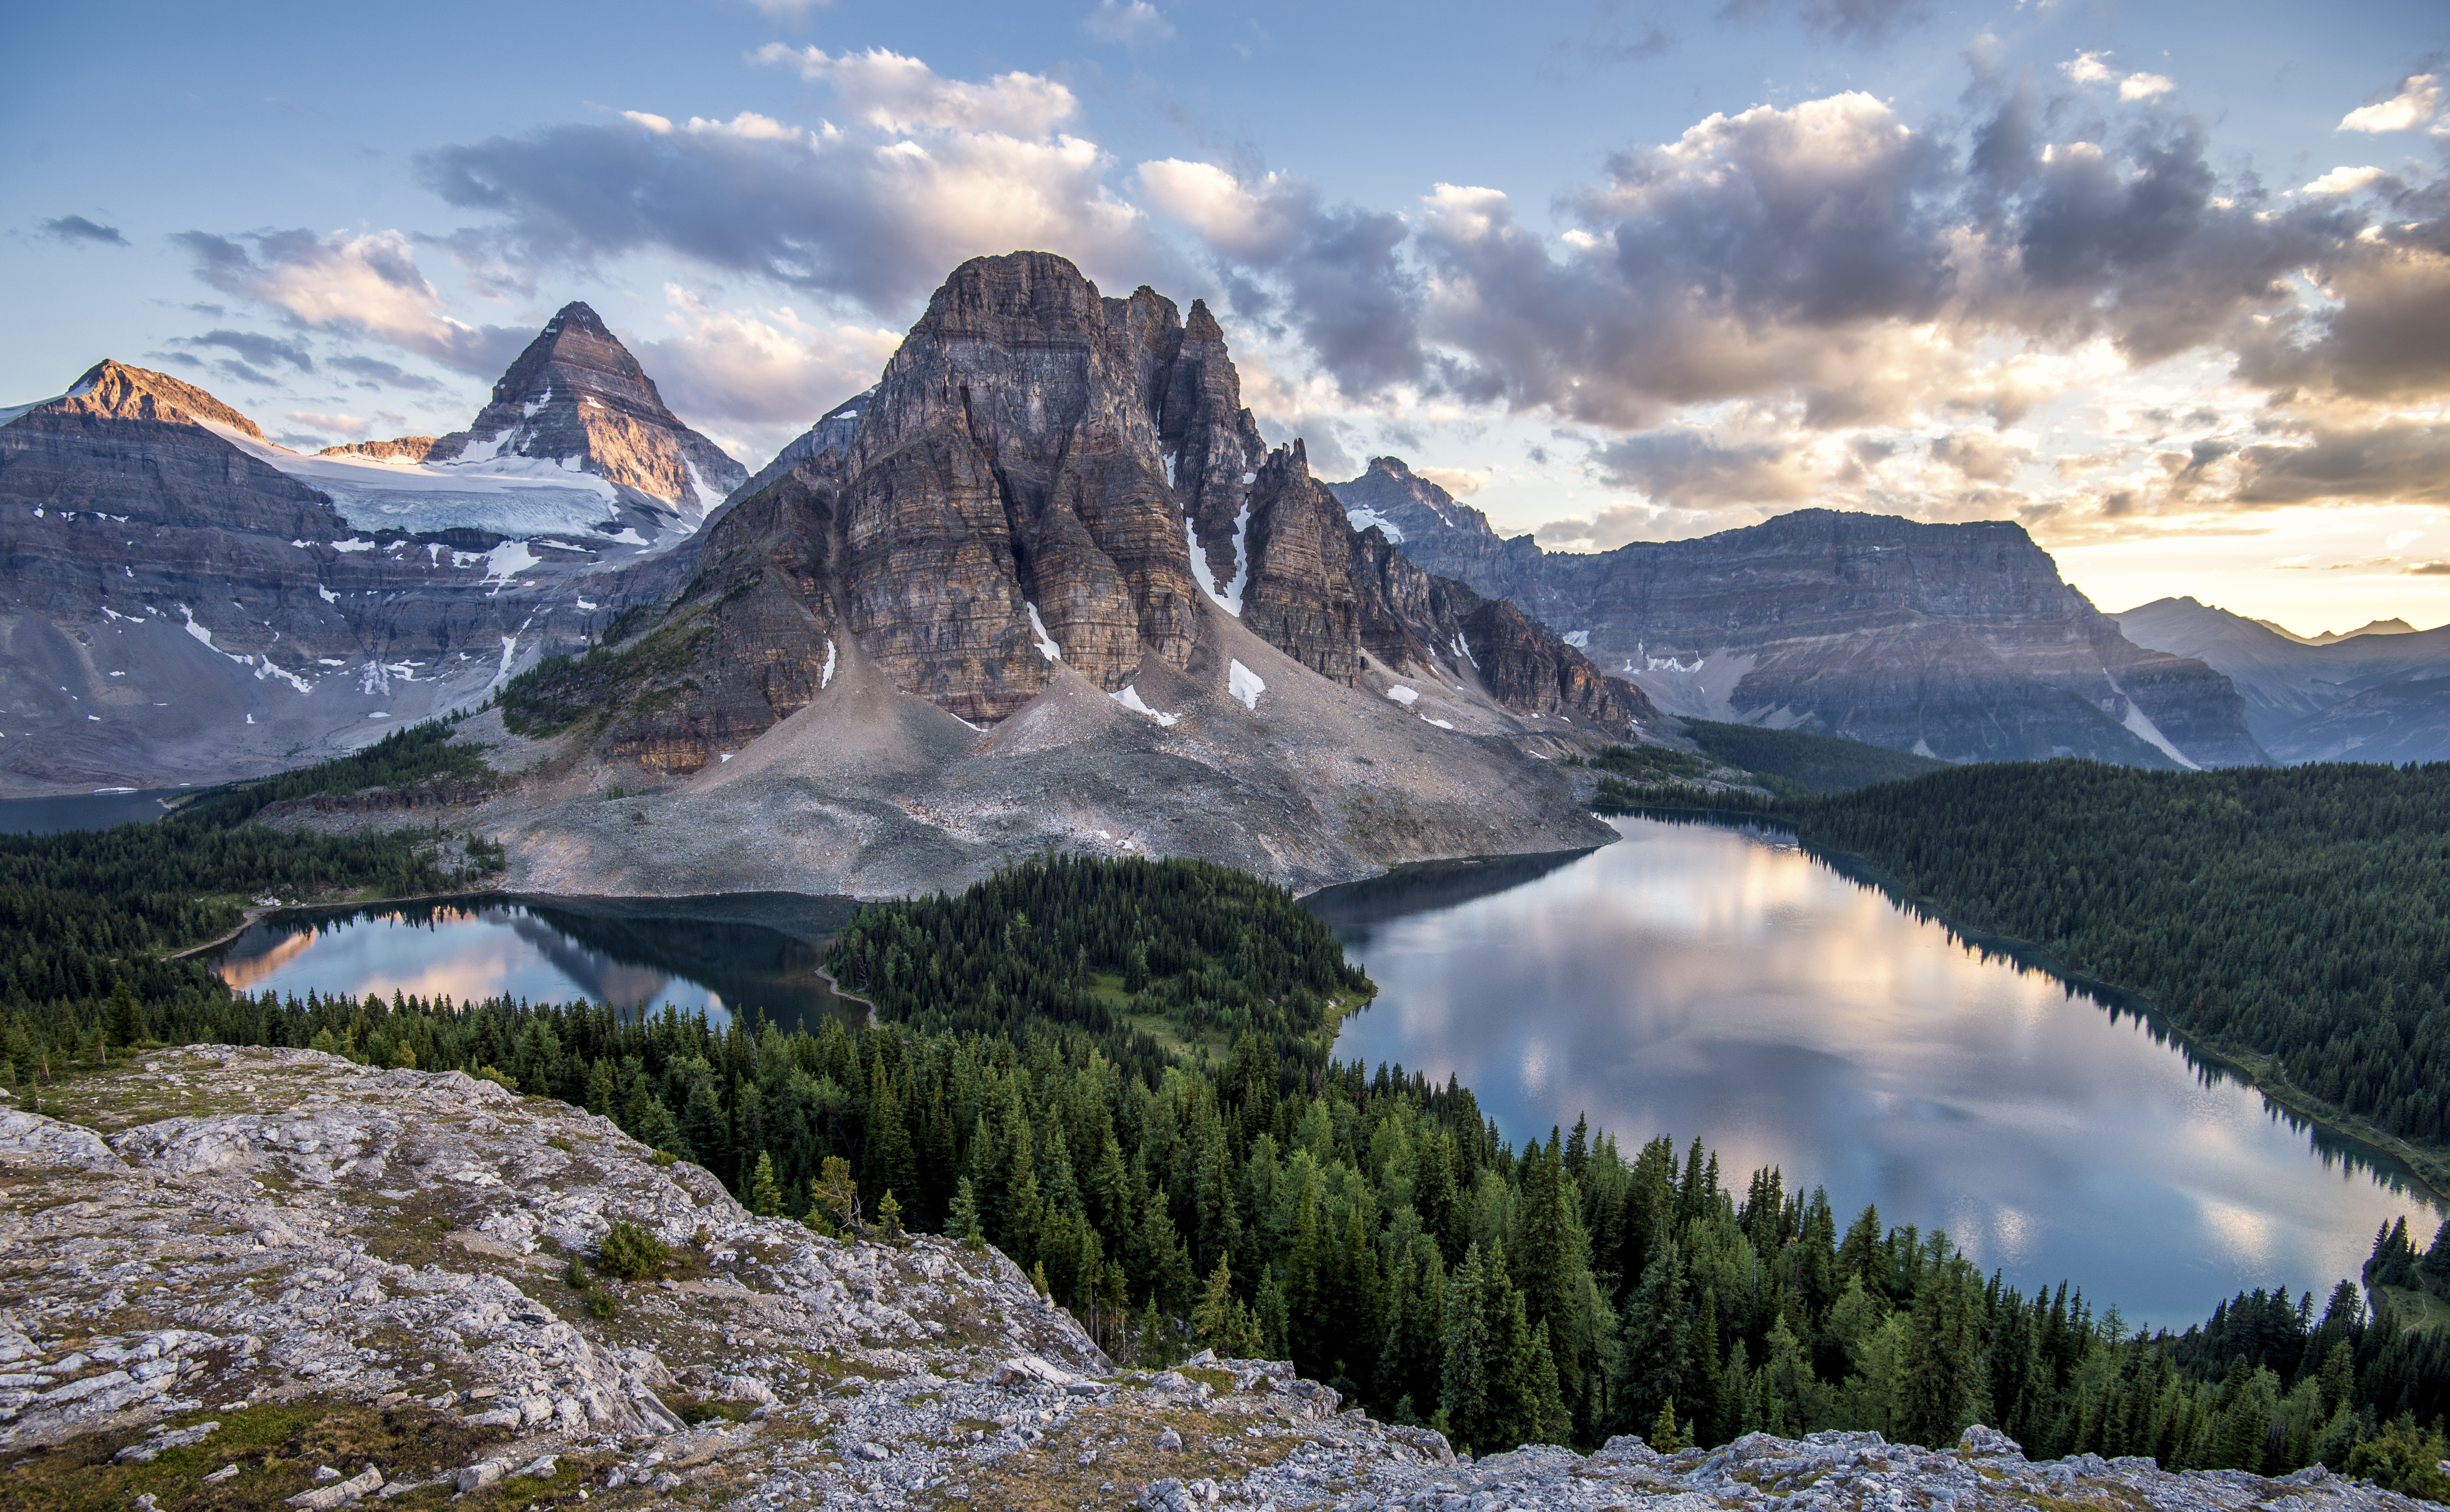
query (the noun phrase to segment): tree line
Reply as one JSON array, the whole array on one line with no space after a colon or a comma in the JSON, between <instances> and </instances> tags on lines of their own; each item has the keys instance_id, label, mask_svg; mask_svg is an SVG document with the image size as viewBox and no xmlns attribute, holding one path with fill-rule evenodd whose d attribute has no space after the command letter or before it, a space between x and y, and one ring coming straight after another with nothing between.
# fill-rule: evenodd
<instances>
[{"instance_id":1,"label":"tree line","mask_svg":"<svg viewBox=\"0 0 2450 1512\"><path fill-rule=\"evenodd\" d=\"M1807 843L1855 855L1956 925L2036 944L2061 967L2145 997L2176 1028L2212 1050L2267 1068L2279 1086L2438 1152L2450 1131L2450 766L2329 765L2166 774L2083 761L1973 766L1778 807Z\"/></svg>"}]
</instances>

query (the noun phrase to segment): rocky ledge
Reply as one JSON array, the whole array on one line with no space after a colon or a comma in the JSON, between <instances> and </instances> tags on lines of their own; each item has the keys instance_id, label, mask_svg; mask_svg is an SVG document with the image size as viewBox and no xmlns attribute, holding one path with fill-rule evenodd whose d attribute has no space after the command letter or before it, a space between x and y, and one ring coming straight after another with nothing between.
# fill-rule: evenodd
<instances>
[{"instance_id":1,"label":"rocky ledge","mask_svg":"<svg viewBox=\"0 0 2450 1512\"><path fill-rule=\"evenodd\" d=\"M374 1070L319 1052L189 1048L154 1053L0 1114L0 1444L12 1457L7 1504L329 1509L347 1505L1136 1508L1182 1512L1219 1506L1495 1512L1505 1508L1947 1512L2412 1512L2421 1503L2315 1468L2275 1481L2234 1472L2168 1474L2146 1459L2027 1462L2014 1443L1984 1427L1937 1452L1838 1432L1661 1454L1626 1437L1587 1457L1547 1445L1463 1460L1433 1431L1375 1423L1280 1363L1196 1358L1176 1371L1119 1371L1000 1253L922 1236L895 1244L842 1242L743 1212L702 1169L659 1159L601 1118L459 1075ZM658 1274L624 1283L583 1273L614 1222L636 1224L671 1249Z\"/></svg>"}]
</instances>

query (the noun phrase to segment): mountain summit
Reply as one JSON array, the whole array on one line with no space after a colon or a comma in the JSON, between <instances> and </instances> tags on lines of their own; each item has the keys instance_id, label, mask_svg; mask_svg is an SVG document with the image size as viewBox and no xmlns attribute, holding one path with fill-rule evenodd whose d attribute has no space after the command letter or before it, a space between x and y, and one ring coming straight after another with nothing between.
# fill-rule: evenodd
<instances>
[{"instance_id":1,"label":"mountain summit","mask_svg":"<svg viewBox=\"0 0 2450 1512\"><path fill-rule=\"evenodd\" d=\"M437 438L423 459L438 463L519 456L568 463L664 502L702 514L748 477L747 469L668 410L654 384L588 304L575 300L559 310L496 382L490 401L466 430Z\"/></svg>"}]
</instances>

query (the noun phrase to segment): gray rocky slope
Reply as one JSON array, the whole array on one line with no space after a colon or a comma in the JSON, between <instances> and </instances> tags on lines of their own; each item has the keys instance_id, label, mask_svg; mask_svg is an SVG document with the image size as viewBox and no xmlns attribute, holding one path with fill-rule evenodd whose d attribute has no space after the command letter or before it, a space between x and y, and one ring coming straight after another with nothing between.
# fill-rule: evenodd
<instances>
[{"instance_id":1,"label":"gray rocky slope","mask_svg":"<svg viewBox=\"0 0 2450 1512\"><path fill-rule=\"evenodd\" d=\"M658 1163L607 1121L457 1075L372 1070L317 1052L185 1048L53 1091L68 1118L0 1110L0 1444L35 1477L61 1452L78 1464L171 1466L137 1505L207 1491L321 1510L413 1493L611 1507L873 1507L1417 1509L1421 1512L1630 1508L1675 1512L1901 1512L1912 1507L1968 1512L2414 1512L2420 1503L2316 1468L2274 1481L2233 1472L2167 1474L2147 1460L2027 1462L2013 1444L1983 1427L1936 1451L1838 1431L1662 1455L1626 1437L1587 1457L1546 1445L1462 1459L1433 1431L1377 1424L1280 1364L1197 1357L1179 1371L1119 1371L1000 1253L929 1238L852 1244L746 1213L698 1167ZM321 1472L242 1444L247 1412L282 1406L384 1411L393 1447ZM560 1278L570 1257L593 1255L615 1220L652 1230L675 1251L662 1277L600 1284L616 1304L601 1316Z\"/></svg>"},{"instance_id":2,"label":"gray rocky slope","mask_svg":"<svg viewBox=\"0 0 2450 1512\"><path fill-rule=\"evenodd\" d=\"M666 596L685 581L698 520L747 471L665 411L652 384L583 303L559 313L514 364L470 432L301 455L271 443L247 417L176 378L105 360L54 400L0 411L0 795L210 782L273 770L357 747L391 726L474 704L537 657L582 645L629 604Z\"/></svg>"},{"instance_id":3,"label":"gray rocky slope","mask_svg":"<svg viewBox=\"0 0 2450 1512\"><path fill-rule=\"evenodd\" d=\"M1400 549L1423 567L1519 605L1673 713L1800 728L1963 761L2085 756L2147 766L2253 765L2265 761L2236 688L2205 662L2139 645L2060 577L2052 559L2012 521L1932 526L1894 517L1809 509L1713 536L1585 554L1545 552L1528 535L1502 541L1482 516L1392 458L1375 458L1361 477L1331 486L1351 515L1401 536Z\"/></svg>"}]
</instances>

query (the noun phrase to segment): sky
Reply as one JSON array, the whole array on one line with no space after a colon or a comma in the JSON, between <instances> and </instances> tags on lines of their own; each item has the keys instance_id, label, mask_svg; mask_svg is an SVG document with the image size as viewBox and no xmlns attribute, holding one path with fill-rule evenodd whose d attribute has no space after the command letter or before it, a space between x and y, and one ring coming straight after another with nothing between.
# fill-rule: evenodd
<instances>
[{"instance_id":1,"label":"sky","mask_svg":"<svg viewBox=\"0 0 2450 1512\"><path fill-rule=\"evenodd\" d=\"M1111 295L1141 285L1215 310L1268 438L1304 437L1315 475L1336 481L1390 454L1552 551L1704 535L1807 506L2022 523L2103 610L2185 593L2308 633L2393 617L2450 623L2450 19L2438 1L1752 0L1459 5L1087 0L1052 4L768 0L204 8L138 3L26 11L0 55L1 404L51 396L106 356L198 382L295 448L463 427L511 358L563 302L585 299L626 341L678 414L753 467L875 375L943 277L966 257L1032 247L1065 254Z\"/></svg>"}]
</instances>

